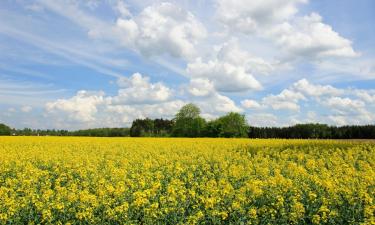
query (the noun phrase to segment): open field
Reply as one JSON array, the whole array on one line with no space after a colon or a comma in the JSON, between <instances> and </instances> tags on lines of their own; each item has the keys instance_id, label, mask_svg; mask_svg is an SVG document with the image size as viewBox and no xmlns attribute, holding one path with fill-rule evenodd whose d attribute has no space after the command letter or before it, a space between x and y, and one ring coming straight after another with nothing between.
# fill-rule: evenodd
<instances>
[{"instance_id":1,"label":"open field","mask_svg":"<svg viewBox=\"0 0 375 225\"><path fill-rule=\"evenodd\" d=\"M55 224L201 224L220 224L225 223L242 224L375 224L374 210L375 186L375 143L356 141L276 140L226 139L124 138L31 137L0 137L0 224L50 223Z\"/></svg>"}]
</instances>

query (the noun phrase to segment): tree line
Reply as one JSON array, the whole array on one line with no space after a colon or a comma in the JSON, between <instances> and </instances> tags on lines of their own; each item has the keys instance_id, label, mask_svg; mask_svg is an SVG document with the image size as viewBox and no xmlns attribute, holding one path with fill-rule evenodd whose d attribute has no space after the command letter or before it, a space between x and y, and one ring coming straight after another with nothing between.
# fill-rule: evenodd
<instances>
[{"instance_id":1,"label":"tree line","mask_svg":"<svg viewBox=\"0 0 375 225\"><path fill-rule=\"evenodd\" d=\"M330 126L323 124L309 123L311 124L298 124L293 126L287 127L249 127L248 138L275 138L298 139L359 139L375 139L375 125L364 125Z\"/></svg>"},{"instance_id":2,"label":"tree line","mask_svg":"<svg viewBox=\"0 0 375 225\"><path fill-rule=\"evenodd\" d=\"M316 139L371 139L375 138L375 125L366 125L360 126L356 125L348 126L329 126L325 124L312 123L306 124L299 124L288 127L259 127L249 126L246 121L245 115L233 112L228 113L225 115L215 119L207 121L200 114L200 110L195 104L187 104L180 109L173 119L161 119L163 118L153 119L147 118L134 120L130 128L98 128L72 131L64 130L34 130L29 128L19 129L13 129L4 124L0 124L0 135L33 136L80 136L103 137L125 137L129 136L134 137L215 137L238 138L287 138L305 139L309 138Z\"/></svg>"},{"instance_id":3,"label":"tree line","mask_svg":"<svg viewBox=\"0 0 375 225\"><path fill-rule=\"evenodd\" d=\"M0 136L2 135L11 136L9 135L16 136L80 136L103 137L123 137L130 136L130 128L99 128L80 130L73 131L63 130L48 129L44 130L40 129L32 129L28 128L20 129L13 129L8 126L4 124L0 124Z\"/></svg>"},{"instance_id":4,"label":"tree line","mask_svg":"<svg viewBox=\"0 0 375 225\"><path fill-rule=\"evenodd\" d=\"M235 112L231 112L214 120L207 121L202 117L200 115L200 109L193 104L188 104L183 106L172 120L164 119L155 119L153 120L148 118L144 119L138 119L133 122L130 131L130 136L135 137L146 137L151 136L160 137L235 137L247 137L247 133L249 127L246 121L245 116Z\"/></svg>"}]
</instances>

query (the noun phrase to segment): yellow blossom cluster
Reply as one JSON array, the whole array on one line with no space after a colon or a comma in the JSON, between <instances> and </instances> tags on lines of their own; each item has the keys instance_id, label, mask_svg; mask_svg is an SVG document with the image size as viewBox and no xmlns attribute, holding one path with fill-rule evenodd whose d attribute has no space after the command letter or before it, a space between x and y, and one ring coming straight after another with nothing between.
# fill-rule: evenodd
<instances>
[{"instance_id":1,"label":"yellow blossom cluster","mask_svg":"<svg viewBox=\"0 0 375 225\"><path fill-rule=\"evenodd\" d=\"M91 138L69 137L0 137L0 224L375 224L375 143L358 141L220 139L154 138Z\"/></svg>"}]
</instances>

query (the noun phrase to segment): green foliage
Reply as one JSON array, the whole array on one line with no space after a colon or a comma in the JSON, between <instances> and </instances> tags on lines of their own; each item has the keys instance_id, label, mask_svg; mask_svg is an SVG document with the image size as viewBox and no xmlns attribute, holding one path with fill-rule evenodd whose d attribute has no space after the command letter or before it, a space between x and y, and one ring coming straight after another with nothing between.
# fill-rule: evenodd
<instances>
[{"instance_id":1,"label":"green foliage","mask_svg":"<svg viewBox=\"0 0 375 225\"><path fill-rule=\"evenodd\" d=\"M68 135L73 136L82 136L101 137L122 137L129 136L129 133L130 129L128 128L95 128L97 129L78 130L79 131L68 132L64 135L61 136L65 136Z\"/></svg>"},{"instance_id":2,"label":"green foliage","mask_svg":"<svg viewBox=\"0 0 375 225\"><path fill-rule=\"evenodd\" d=\"M10 135L11 133L11 128L4 124L0 124L0 135Z\"/></svg>"},{"instance_id":3,"label":"green foliage","mask_svg":"<svg viewBox=\"0 0 375 225\"><path fill-rule=\"evenodd\" d=\"M217 119L217 123L218 123L220 127L218 136L221 137L225 137L229 138L236 137L247 137L248 126L246 121L245 116L238 113L232 112L231 112Z\"/></svg>"},{"instance_id":4,"label":"green foliage","mask_svg":"<svg viewBox=\"0 0 375 225\"><path fill-rule=\"evenodd\" d=\"M155 119L154 122L154 131L153 129L154 136L162 137L169 136L172 131L173 125L174 127L174 122L173 120L163 119Z\"/></svg>"},{"instance_id":5,"label":"green foliage","mask_svg":"<svg viewBox=\"0 0 375 225\"><path fill-rule=\"evenodd\" d=\"M176 116L176 121L177 119L192 118L190 119L198 118L200 115L200 108L195 105L191 103L188 104L182 107L179 111Z\"/></svg>"},{"instance_id":6,"label":"green foliage","mask_svg":"<svg viewBox=\"0 0 375 225\"><path fill-rule=\"evenodd\" d=\"M204 135L207 137L219 137L219 135L222 131L222 127L217 119L216 120L212 120L207 122L206 125Z\"/></svg>"},{"instance_id":7,"label":"green foliage","mask_svg":"<svg viewBox=\"0 0 375 225\"><path fill-rule=\"evenodd\" d=\"M174 118L175 123L172 135L178 137L200 137L204 135L204 130L206 123L206 121L201 117L200 116L200 109L195 105L191 103L182 107L178 113L176 115L175 120Z\"/></svg>"},{"instance_id":8,"label":"green foliage","mask_svg":"<svg viewBox=\"0 0 375 225\"><path fill-rule=\"evenodd\" d=\"M154 125L154 121L148 118L144 119L136 119L135 122L134 120L130 129L130 136L135 137L148 136L152 136Z\"/></svg>"},{"instance_id":9,"label":"green foliage","mask_svg":"<svg viewBox=\"0 0 375 225\"><path fill-rule=\"evenodd\" d=\"M130 129L130 136L135 137L142 137L153 136L158 137L169 136L171 132L173 125L173 121L165 119L155 119L153 120L149 118L145 118L147 119L138 119L134 120Z\"/></svg>"},{"instance_id":10,"label":"green foliage","mask_svg":"<svg viewBox=\"0 0 375 225\"><path fill-rule=\"evenodd\" d=\"M315 124L311 123L309 124L298 124L294 126L286 127L250 127L248 135L251 138L299 138L334 139L371 139L375 138L375 125L354 126L343 126L339 127L333 126L329 126L325 124Z\"/></svg>"},{"instance_id":11,"label":"green foliage","mask_svg":"<svg viewBox=\"0 0 375 225\"><path fill-rule=\"evenodd\" d=\"M245 115L233 112L227 114L214 120L207 121L200 116L200 109L195 105L190 103L182 107L173 120L163 119L152 119L148 118L142 119L137 119L133 121L131 128L101 128L81 130L74 131L49 129L45 130L34 130L29 128L19 129L12 129L4 124L0 124L0 135L35 136L81 136L104 137L124 137L128 136L137 137L216 137L237 138L241 137L258 138L271 138L318 139L375 139L375 125L368 125L356 126L356 125L336 127L317 123L299 124L288 127L249 127L246 121Z\"/></svg>"}]
</instances>

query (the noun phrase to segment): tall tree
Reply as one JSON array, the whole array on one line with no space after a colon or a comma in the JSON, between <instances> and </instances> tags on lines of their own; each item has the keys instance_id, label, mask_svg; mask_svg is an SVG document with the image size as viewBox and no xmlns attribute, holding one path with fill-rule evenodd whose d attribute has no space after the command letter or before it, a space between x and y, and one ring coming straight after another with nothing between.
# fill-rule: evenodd
<instances>
[{"instance_id":1,"label":"tall tree","mask_svg":"<svg viewBox=\"0 0 375 225\"><path fill-rule=\"evenodd\" d=\"M220 131L219 136L222 137L247 137L248 129L249 128L245 118L245 115L242 115L238 113L232 112L229 113L217 119L217 121L220 127Z\"/></svg>"},{"instance_id":2,"label":"tall tree","mask_svg":"<svg viewBox=\"0 0 375 225\"><path fill-rule=\"evenodd\" d=\"M200 109L195 105L191 103L182 107L176 115L174 119L175 120L175 124L173 130L173 136L184 137L198 137L203 136L203 133L206 122L201 116L200 118Z\"/></svg>"}]
</instances>

